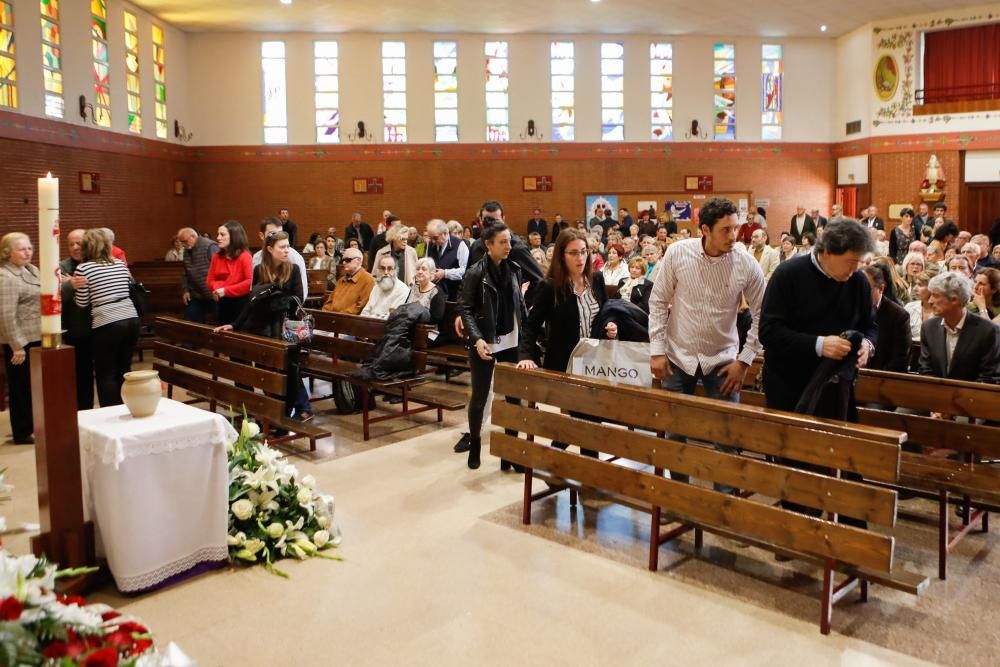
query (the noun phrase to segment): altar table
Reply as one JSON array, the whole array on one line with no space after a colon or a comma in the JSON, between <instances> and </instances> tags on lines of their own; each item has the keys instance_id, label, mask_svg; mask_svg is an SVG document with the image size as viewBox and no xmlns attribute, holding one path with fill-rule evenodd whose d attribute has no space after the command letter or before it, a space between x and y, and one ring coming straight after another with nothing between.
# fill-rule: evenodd
<instances>
[{"instance_id":1,"label":"altar table","mask_svg":"<svg viewBox=\"0 0 1000 667\"><path fill-rule=\"evenodd\" d=\"M237 433L223 416L164 398L151 417L133 419L124 405L78 412L78 417L85 503L119 590L134 593L155 589L212 566L218 567L227 560L228 480L226 445L235 441Z\"/></svg>"}]
</instances>

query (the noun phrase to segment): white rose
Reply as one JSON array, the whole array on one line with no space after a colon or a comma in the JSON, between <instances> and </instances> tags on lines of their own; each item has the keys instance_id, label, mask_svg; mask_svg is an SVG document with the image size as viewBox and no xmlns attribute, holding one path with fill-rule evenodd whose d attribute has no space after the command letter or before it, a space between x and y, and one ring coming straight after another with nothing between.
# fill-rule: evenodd
<instances>
[{"instance_id":1,"label":"white rose","mask_svg":"<svg viewBox=\"0 0 1000 667\"><path fill-rule=\"evenodd\" d=\"M312 540L316 547L321 548L328 543L330 539L330 535L328 531L324 530L319 530L314 533Z\"/></svg>"},{"instance_id":2,"label":"white rose","mask_svg":"<svg viewBox=\"0 0 1000 667\"><path fill-rule=\"evenodd\" d=\"M274 539L279 539L284 532L284 527L279 523L275 522L270 524L267 528L267 532L270 537Z\"/></svg>"},{"instance_id":3,"label":"white rose","mask_svg":"<svg viewBox=\"0 0 1000 667\"><path fill-rule=\"evenodd\" d=\"M231 506L232 513L240 520L247 520L253 515L254 509L254 504L249 500L244 498L234 502Z\"/></svg>"},{"instance_id":4,"label":"white rose","mask_svg":"<svg viewBox=\"0 0 1000 667\"><path fill-rule=\"evenodd\" d=\"M308 504L312 499L313 495L311 489L307 488L300 488L297 494L297 500L299 504L303 505Z\"/></svg>"},{"instance_id":5,"label":"white rose","mask_svg":"<svg viewBox=\"0 0 1000 667\"><path fill-rule=\"evenodd\" d=\"M328 528L331 522L330 517L324 514L319 514L316 518L318 523L320 527L324 529Z\"/></svg>"},{"instance_id":6,"label":"white rose","mask_svg":"<svg viewBox=\"0 0 1000 667\"><path fill-rule=\"evenodd\" d=\"M253 438L259 435L261 431L259 425L255 422L251 421L247 421L243 423L246 427L247 433L249 438Z\"/></svg>"},{"instance_id":7,"label":"white rose","mask_svg":"<svg viewBox=\"0 0 1000 667\"><path fill-rule=\"evenodd\" d=\"M301 484L304 486L310 488L314 488L316 483L315 477L311 475L307 475L301 479Z\"/></svg>"}]
</instances>

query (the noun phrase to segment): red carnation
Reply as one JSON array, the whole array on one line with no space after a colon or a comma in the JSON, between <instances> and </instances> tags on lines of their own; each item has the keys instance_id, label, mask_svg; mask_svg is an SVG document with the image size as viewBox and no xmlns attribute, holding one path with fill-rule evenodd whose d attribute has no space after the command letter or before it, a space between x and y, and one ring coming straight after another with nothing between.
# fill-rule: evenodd
<instances>
[{"instance_id":1,"label":"red carnation","mask_svg":"<svg viewBox=\"0 0 1000 667\"><path fill-rule=\"evenodd\" d=\"M122 615L114 610L110 610L102 614L102 621L109 621Z\"/></svg>"},{"instance_id":2,"label":"red carnation","mask_svg":"<svg viewBox=\"0 0 1000 667\"><path fill-rule=\"evenodd\" d=\"M150 649L154 645L151 639L140 639L135 641L130 655L135 656L141 655Z\"/></svg>"},{"instance_id":3,"label":"red carnation","mask_svg":"<svg viewBox=\"0 0 1000 667\"><path fill-rule=\"evenodd\" d=\"M10 596L0 601L0 621L14 621L20 618L24 605L14 597Z\"/></svg>"},{"instance_id":4,"label":"red carnation","mask_svg":"<svg viewBox=\"0 0 1000 667\"><path fill-rule=\"evenodd\" d=\"M70 642L56 641L51 642L42 652L43 656L47 658L61 658L66 657L75 658L81 655L87 650L87 646L85 642L78 640L71 640Z\"/></svg>"},{"instance_id":5,"label":"red carnation","mask_svg":"<svg viewBox=\"0 0 1000 667\"><path fill-rule=\"evenodd\" d=\"M86 656L79 664L83 667L117 667L119 658L117 650L112 647L106 647L93 652Z\"/></svg>"},{"instance_id":6,"label":"red carnation","mask_svg":"<svg viewBox=\"0 0 1000 667\"><path fill-rule=\"evenodd\" d=\"M121 629L118 630L104 637L104 641L106 645L115 647L121 650L125 650L131 647L133 643L132 633Z\"/></svg>"},{"instance_id":7,"label":"red carnation","mask_svg":"<svg viewBox=\"0 0 1000 667\"><path fill-rule=\"evenodd\" d=\"M146 634L149 632L147 628L140 624L132 621L127 621L118 625L118 629L124 631L131 633Z\"/></svg>"}]
</instances>

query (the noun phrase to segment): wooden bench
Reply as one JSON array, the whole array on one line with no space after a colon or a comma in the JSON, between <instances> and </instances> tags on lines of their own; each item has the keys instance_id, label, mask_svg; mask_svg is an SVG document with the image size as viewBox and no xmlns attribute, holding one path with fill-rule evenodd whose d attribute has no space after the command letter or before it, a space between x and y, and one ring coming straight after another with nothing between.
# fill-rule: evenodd
<instances>
[{"instance_id":1,"label":"wooden bench","mask_svg":"<svg viewBox=\"0 0 1000 667\"><path fill-rule=\"evenodd\" d=\"M307 281L308 297L305 303L317 306L321 306L325 301L330 288L329 283L329 278L330 274L327 270L320 269L316 270L307 270Z\"/></svg>"},{"instance_id":2,"label":"wooden bench","mask_svg":"<svg viewBox=\"0 0 1000 667\"><path fill-rule=\"evenodd\" d=\"M818 431L814 420L803 416L657 390L618 386L554 372L520 370L509 364L496 365L493 425L519 432L518 437L496 432L491 435L491 454L525 466L523 523L531 523L530 502L568 488L572 491L586 486L613 493L613 500L650 512L649 569L657 571L659 545L694 530L695 549L700 547L704 530L822 565L824 575L820 629L829 634L832 606L860 583L862 601L867 597L869 583L878 583L916 595L926 587L928 578L909 572L894 560L894 538L875 531L834 522L839 513L879 526L894 526L896 517L896 491L762 460L764 455L825 466L888 482L898 481L901 446L907 435L896 431L831 422ZM740 489L738 496L662 477L665 469ZM605 461L536 443L539 436L613 455ZM744 454L733 454L654 435L668 433L741 448ZM500 395L595 416L597 421L509 403ZM793 502L827 514L825 519L797 513L773 505L774 499ZM681 525L661 534L660 512L676 519ZM537 476L549 482L551 489L533 494L531 481ZM847 574L845 582L834 585L834 572ZM621 464L626 461L652 467L652 471Z\"/></svg>"},{"instance_id":3,"label":"wooden bench","mask_svg":"<svg viewBox=\"0 0 1000 667\"><path fill-rule=\"evenodd\" d=\"M316 330L308 347L309 354L301 360L301 370L303 375L332 382L346 382L360 389L363 435L365 441L370 440L370 424L405 417L436 409L438 422L443 421L443 410L455 411L465 407L465 401L422 388L430 379L426 372L428 336L431 326L417 324L412 343L413 376L397 380L365 382L351 375L372 352L385 331L385 320L317 310L307 310L314 318ZM402 397L402 411L376 417L370 415L370 397L375 392Z\"/></svg>"},{"instance_id":4,"label":"wooden bench","mask_svg":"<svg viewBox=\"0 0 1000 667\"><path fill-rule=\"evenodd\" d=\"M861 369L855 388L860 424L906 431L911 451L926 448L954 450L960 454L957 460L932 456L920 451L902 452L899 486L938 501L938 515L934 518L939 534L939 579L946 579L948 554L978 523L983 534L989 531L989 511L1000 512L1000 467L981 462L1000 460L1000 427L975 424L974 419L1000 419L1000 386L917 375ZM963 510L962 525L955 530L950 529L950 503L960 503ZM745 403L764 405L764 395L744 388L740 400ZM967 417L972 422L964 423L928 417L931 411ZM758 359L748 372L744 387L756 387L755 377L763 363ZM893 411L894 407L917 411L923 414L910 414ZM907 514L907 518L926 518Z\"/></svg>"},{"instance_id":5,"label":"wooden bench","mask_svg":"<svg viewBox=\"0 0 1000 667\"><path fill-rule=\"evenodd\" d=\"M134 280L142 284L147 291L145 303L145 312L140 321L140 335L137 345L138 356L141 362L144 357L144 351L153 349L155 321L157 316L170 315L183 316L184 308L182 296L183 290L184 268L183 262L158 261L134 262L128 266Z\"/></svg>"},{"instance_id":6,"label":"wooden bench","mask_svg":"<svg viewBox=\"0 0 1000 667\"><path fill-rule=\"evenodd\" d=\"M157 317L154 368L168 387L168 397L172 397L174 386L180 387L195 396L193 403L207 402L213 413L219 404L227 406L236 414L246 413L260 420L262 432L267 436L271 426L287 430L289 434L268 439L268 443L275 444L307 437L310 451L315 451L317 439L331 435L330 431L315 425L298 421L286 416L286 409L298 388L289 386L289 379L298 377L298 346L280 340L235 332L213 333L212 327L171 317Z\"/></svg>"}]
</instances>

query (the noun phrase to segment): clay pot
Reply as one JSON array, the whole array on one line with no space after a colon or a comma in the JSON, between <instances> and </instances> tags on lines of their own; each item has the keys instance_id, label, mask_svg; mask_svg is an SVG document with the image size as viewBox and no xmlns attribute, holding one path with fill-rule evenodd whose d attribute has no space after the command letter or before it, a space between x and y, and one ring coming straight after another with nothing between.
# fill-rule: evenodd
<instances>
[{"instance_id":1,"label":"clay pot","mask_svg":"<svg viewBox=\"0 0 1000 667\"><path fill-rule=\"evenodd\" d=\"M150 416L154 414L161 397L161 385L158 372L154 370L142 370L129 372L124 374L124 380L121 391L121 397L134 418L141 418Z\"/></svg>"}]
</instances>

